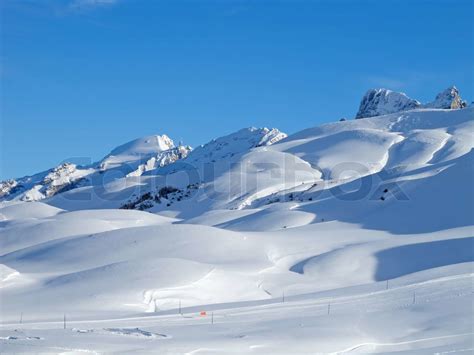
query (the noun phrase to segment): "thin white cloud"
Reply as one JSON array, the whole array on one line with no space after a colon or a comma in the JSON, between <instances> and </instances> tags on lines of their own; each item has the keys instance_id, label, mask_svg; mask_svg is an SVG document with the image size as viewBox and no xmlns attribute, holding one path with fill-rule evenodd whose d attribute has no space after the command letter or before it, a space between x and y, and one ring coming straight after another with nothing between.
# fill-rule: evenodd
<instances>
[{"instance_id":1,"label":"thin white cloud","mask_svg":"<svg viewBox=\"0 0 474 355\"><path fill-rule=\"evenodd\" d=\"M368 81L371 86L377 87L381 87L389 89L400 89L406 86L406 82L403 80L393 78L389 77L377 76L372 76L368 78Z\"/></svg>"},{"instance_id":2,"label":"thin white cloud","mask_svg":"<svg viewBox=\"0 0 474 355\"><path fill-rule=\"evenodd\" d=\"M70 4L70 9L81 10L89 9L91 8L103 6L110 6L115 4L119 1L117 0L73 0Z\"/></svg>"},{"instance_id":3,"label":"thin white cloud","mask_svg":"<svg viewBox=\"0 0 474 355\"><path fill-rule=\"evenodd\" d=\"M424 72L412 70L406 70L396 74L393 73L389 75L381 74L383 75L374 75L368 74L364 79L364 84L373 87L383 87L389 89L401 91L407 90L408 91L416 91L428 85L434 81L439 80L441 73L436 73Z\"/></svg>"}]
</instances>

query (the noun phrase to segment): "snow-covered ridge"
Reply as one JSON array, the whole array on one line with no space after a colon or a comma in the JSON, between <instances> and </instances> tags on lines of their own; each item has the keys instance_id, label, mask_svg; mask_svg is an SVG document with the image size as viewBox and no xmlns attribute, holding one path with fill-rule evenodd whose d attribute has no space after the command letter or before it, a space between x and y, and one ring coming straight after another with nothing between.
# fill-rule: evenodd
<instances>
[{"instance_id":1,"label":"snow-covered ridge","mask_svg":"<svg viewBox=\"0 0 474 355\"><path fill-rule=\"evenodd\" d=\"M271 145L287 137L287 135L275 128L269 129L265 127L261 128L249 127L240 130L234 133L215 139L204 145L198 147L190 154L185 162L194 163L216 162L218 160L229 158L241 153L257 147Z\"/></svg>"},{"instance_id":2,"label":"snow-covered ridge","mask_svg":"<svg viewBox=\"0 0 474 355\"><path fill-rule=\"evenodd\" d=\"M200 177L195 177L187 182L175 182L184 192L190 183L206 188L207 184L221 186L234 201L233 207L242 208L250 203L277 193L290 187L284 178L278 187L257 188L253 191L238 192L232 184L240 185L244 181L228 183L207 177L202 168L206 165L214 165L213 174L220 178L233 179L239 175L246 180L249 174L242 174L229 168L232 163L239 169L251 168L260 173L254 175L260 180L267 168L262 168L267 162L279 166L289 159L310 165L297 183L315 183L319 179L330 182L337 177L351 177L334 165L348 162L364 164L369 175L389 166L413 165L426 159L430 155L415 158L395 156L400 149L410 150L410 141L415 140L417 145L442 149L445 141L454 144L458 140L452 134L450 124L443 125L447 131L400 133L393 128L405 124L415 131L415 119L430 121L431 113L409 115L407 119L400 119L400 123L394 122L386 124L386 115L409 113L415 108L424 110L445 109L454 110L464 108L465 104L455 87L451 87L439 94L434 102L423 105L403 94L384 89L370 89L364 97L356 118L377 116L380 120L363 122L351 121L340 122L311 129L295 134L288 140L286 134L276 129L249 127L213 140L194 149L180 143L177 147L167 135L152 135L133 140L114 149L102 160L89 166L78 166L66 163L45 172L15 180L0 182L0 199L34 201L52 198L58 194L96 184L109 185L115 192L119 182L126 184L139 184L131 179L141 177L146 181L147 177L159 175L171 177L172 181L181 179L175 178L174 174L185 171L199 170ZM323 131L326 138L310 139L302 133ZM160 187L140 193L153 193L168 184L160 182ZM297 145L294 138L300 136L307 145ZM287 174L293 169L283 168L280 173ZM122 203L130 203L129 195ZM110 207L121 207L120 203ZM449 157L454 153L446 151ZM276 173L269 168L268 173ZM285 151L280 147L289 147Z\"/></svg>"},{"instance_id":3,"label":"snow-covered ridge","mask_svg":"<svg viewBox=\"0 0 474 355\"><path fill-rule=\"evenodd\" d=\"M357 119L384 115L394 113L406 111L418 108L454 109L466 108L467 103L462 99L457 88L455 86L451 86L437 95L434 101L426 104L422 104L418 101L410 98L404 93L392 91L384 88L368 90L362 99L357 113L355 118Z\"/></svg>"},{"instance_id":4,"label":"snow-covered ridge","mask_svg":"<svg viewBox=\"0 0 474 355\"><path fill-rule=\"evenodd\" d=\"M421 109L358 120L331 123L301 131L268 146L259 146L261 139L269 130L245 129L224 137L219 138L195 150L185 158L163 167L152 168L141 175L113 181L105 187L111 193L106 193L91 201L77 201L74 190L64 193L66 199L49 199L48 203L64 209L105 208L136 208L188 218L219 209L245 210L275 204L279 202L305 202L316 201L316 196L324 191L344 186L369 176L376 180L381 176L396 178L400 174L413 174L418 170L446 164L469 153L473 146L474 135L473 107L456 110ZM164 198L160 193L161 188L177 190ZM94 195L95 189L91 188L86 190Z\"/></svg>"},{"instance_id":5,"label":"snow-covered ridge","mask_svg":"<svg viewBox=\"0 0 474 355\"><path fill-rule=\"evenodd\" d=\"M125 177L138 177L174 163L180 160L185 160L188 164L214 162L245 152L255 147L268 146L288 136L277 129L259 128L252 127L243 129L224 137L218 138L194 150L189 146L180 144L176 147L173 141L167 135L155 135L139 138L124 144L114 149L104 158L99 162L83 168L70 163L66 163L45 172L29 177L0 182L0 199L17 199L25 201L35 201L42 200L72 189L92 184L94 180L104 182L102 178L96 178L96 174L103 174L108 171L116 170Z\"/></svg>"},{"instance_id":6,"label":"snow-covered ridge","mask_svg":"<svg viewBox=\"0 0 474 355\"><path fill-rule=\"evenodd\" d=\"M16 180L8 180L0 183L0 198L3 197L15 196L23 201L37 201L80 186L85 183L85 178L95 170L88 168L79 168L74 164L68 163L64 163L46 172L35 175L31 177L26 177Z\"/></svg>"},{"instance_id":7,"label":"snow-covered ridge","mask_svg":"<svg viewBox=\"0 0 474 355\"><path fill-rule=\"evenodd\" d=\"M97 174L102 174L109 170L117 169L127 176L138 176L147 171L170 164L185 157L193 149L188 146L174 146L174 142L167 135L154 135L133 140L114 149L102 160L89 166L80 166L67 162L45 172L15 180L11 179L0 183L0 199L13 199L25 201L36 201L45 199L66 191L92 184Z\"/></svg>"}]
</instances>

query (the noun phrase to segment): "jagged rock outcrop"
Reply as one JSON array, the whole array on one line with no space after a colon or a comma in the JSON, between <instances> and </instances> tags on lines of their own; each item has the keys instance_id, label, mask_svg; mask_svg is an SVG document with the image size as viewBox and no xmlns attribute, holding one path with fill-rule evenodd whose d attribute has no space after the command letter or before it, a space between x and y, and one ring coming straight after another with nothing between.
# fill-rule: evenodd
<instances>
[{"instance_id":1,"label":"jagged rock outcrop","mask_svg":"<svg viewBox=\"0 0 474 355\"><path fill-rule=\"evenodd\" d=\"M19 199L23 201L37 201L74 188L82 185L84 178L92 171L89 169L79 169L75 164L69 163L64 163L54 168L33 176L24 177L17 180L8 180L0 182L0 198L5 199Z\"/></svg>"},{"instance_id":2,"label":"jagged rock outcrop","mask_svg":"<svg viewBox=\"0 0 474 355\"><path fill-rule=\"evenodd\" d=\"M462 108L467 107L467 102L463 100L460 95L459 90L454 86L452 86L439 93L436 97L434 101L423 106L427 108L451 109L458 109Z\"/></svg>"},{"instance_id":3,"label":"jagged rock outcrop","mask_svg":"<svg viewBox=\"0 0 474 355\"><path fill-rule=\"evenodd\" d=\"M266 146L271 145L287 137L287 134L284 133L275 128L269 129L265 127L261 129L257 129L257 131L261 132L263 135L259 142L258 142L257 146Z\"/></svg>"},{"instance_id":4,"label":"jagged rock outcrop","mask_svg":"<svg viewBox=\"0 0 474 355\"><path fill-rule=\"evenodd\" d=\"M46 197L50 197L60 192L64 192L69 190L78 186L82 180L84 175L87 175L87 173L78 169L76 165L71 163L64 163L55 168L48 174L47 174L43 180L43 190Z\"/></svg>"},{"instance_id":5,"label":"jagged rock outcrop","mask_svg":"<svg viewBox=\"0 0 474 355\"><path fill-rule=\"evenodd\" d=\"M159 153L155 156L147 160L145 164L140 164L137 169L126 175L129 176L140 176L144 173L170 164L182 159L186 158L193 149L189 146L179 145L179 146L169 149Z\"/></svg>"},{"instance_id":6,"label":"jagged rock outcrop","mask_svg":"<svg viewBox=\"0 0 474 355\"><path fill-rule=\"evenodd\" d=\"M89 175L90 170L86 169L78 169L76 165L71 163L64 163L47 172L43 179L37 182L32 182L33 186L26 191L20 199L24 201L35 201L54 196L58 193L65 192L80 186L84 183L85 176Z\"/></svg>"},{"instance_id":7,"label":"jagged rock outcrop","mask_svg":"<svg viewBox=\"0 0 474 355\"><path fill-rule=\"evenodd\" d=\"M421 106L419 101L409 98L406 94L392 91L387 89L379 88L381 89L369 89L362 99L357 113L355 118L357 119L377 116L409 110L417 108Z\"/></svg>"},{"instance_id":8,"label":"jagged rock outcrop","mask_svg":"<svg viewBox=\"0 0 474 355\"><path fill-rule=\"evenodd\" d=\"M6 196L12 193L17 189L21 187L16 180L10 179L5 181L0 182L0 198L4 196Z\"/></svg>"}]
</instances>

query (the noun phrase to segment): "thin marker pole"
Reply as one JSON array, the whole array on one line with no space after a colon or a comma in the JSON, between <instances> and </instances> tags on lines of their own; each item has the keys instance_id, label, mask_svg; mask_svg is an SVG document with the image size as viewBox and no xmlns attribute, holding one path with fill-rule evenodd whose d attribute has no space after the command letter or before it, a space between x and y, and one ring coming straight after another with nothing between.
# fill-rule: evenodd
<instances>
[{"instance_id":1,"label":"thin marker pole","mask_svg":"<svg viewBox=\"0 0 474 355\"><path fill-rule=\"evenodd\" d=\"M416 302L416 294L414 291L413 296L413 304L417 303Z\"/></svg>"},{"instance_id":2,"label":"thin marker pole","mask_svg":"<svg viewBox=\"0 0 474 355\"><path fill-rule=\"evenodd\" d=\"M387 291L389 286L389 282L387 279L386 284L386 289Z\"/></svg>"},{"instance_id":3,"label":"thin marker pole","mask_svg":"<svg viewBox=\"0 0 474 355\"><path fill-rule=\"evenodd\" d=\"M286 302L285 301L285 294L283 290L282 297L282 303Z\"/></svg>"},{"instance_id":4,"label":"thin marker pole","mask_svg":"<svg viewBox=\"0 0 474 355\"><path fill-rule=\"evenodd\" d=\"M331 304L329 302L328 307L327 313L329 316L330 312L330 308Z\"/></svg>"},{"instance_id":5,"label":"thin marker pole","mask_svg":"<svg viewBox=\"0 0 474 355\"><path fill-rule=\"evenodd\" d=\"M63 326L65 330L66 328L66 316L64 313L63 318Z\"/></svg>"},{"instance_id":6,"label":"thin marker pole","mask_svg":"<svg viewBox=\"0 0 474 355\"><path fill-rule=\"evenodd\" d=\"M211 312L211 324L214 324L214 312Z\"/></svg>"},{"instance_id":7,"label":"thin marker pole","mask_svg":"<svg viewBox=\"0 0 474 355\"><path fill-rule=\"evenodd\" d=\"M179 300L179 314L182 314L181 305L181 300Z\"/></svg>"}]
</instances>

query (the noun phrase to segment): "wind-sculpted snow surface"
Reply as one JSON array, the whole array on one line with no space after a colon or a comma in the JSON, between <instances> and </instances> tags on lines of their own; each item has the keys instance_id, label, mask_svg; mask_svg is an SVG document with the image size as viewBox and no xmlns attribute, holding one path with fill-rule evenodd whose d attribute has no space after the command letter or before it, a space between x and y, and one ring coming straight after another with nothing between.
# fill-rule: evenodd
<instances>
[{"instance_id":1,"label":"wind-sculpted snow surface","mask_svg":"<svg viewBox=\"0 0 474 355\"><path fill-rule=\"evenodd\" d=\"M121 147L105 158L102 173L100 164L85 168L69 166L38 175L38 181L70 181L71 170L93 169L87 184L46 196L43 183L37 190L45 196L40 202L25 202L11 197L0 203L0 294L1 300L0 351L48 353L86 352L211 353L399 353L470 353L474 347L472 330L474 205L473 170L474 108L455 110L419 109L364 119L333 123L305 130L287 137L275 129L247 129L216 139L168 164L147 163L151 159L173 152L168 140L154 136ZM15 184L4 184L2 190L13 189Z\"/></svg>"}]
</instances>

